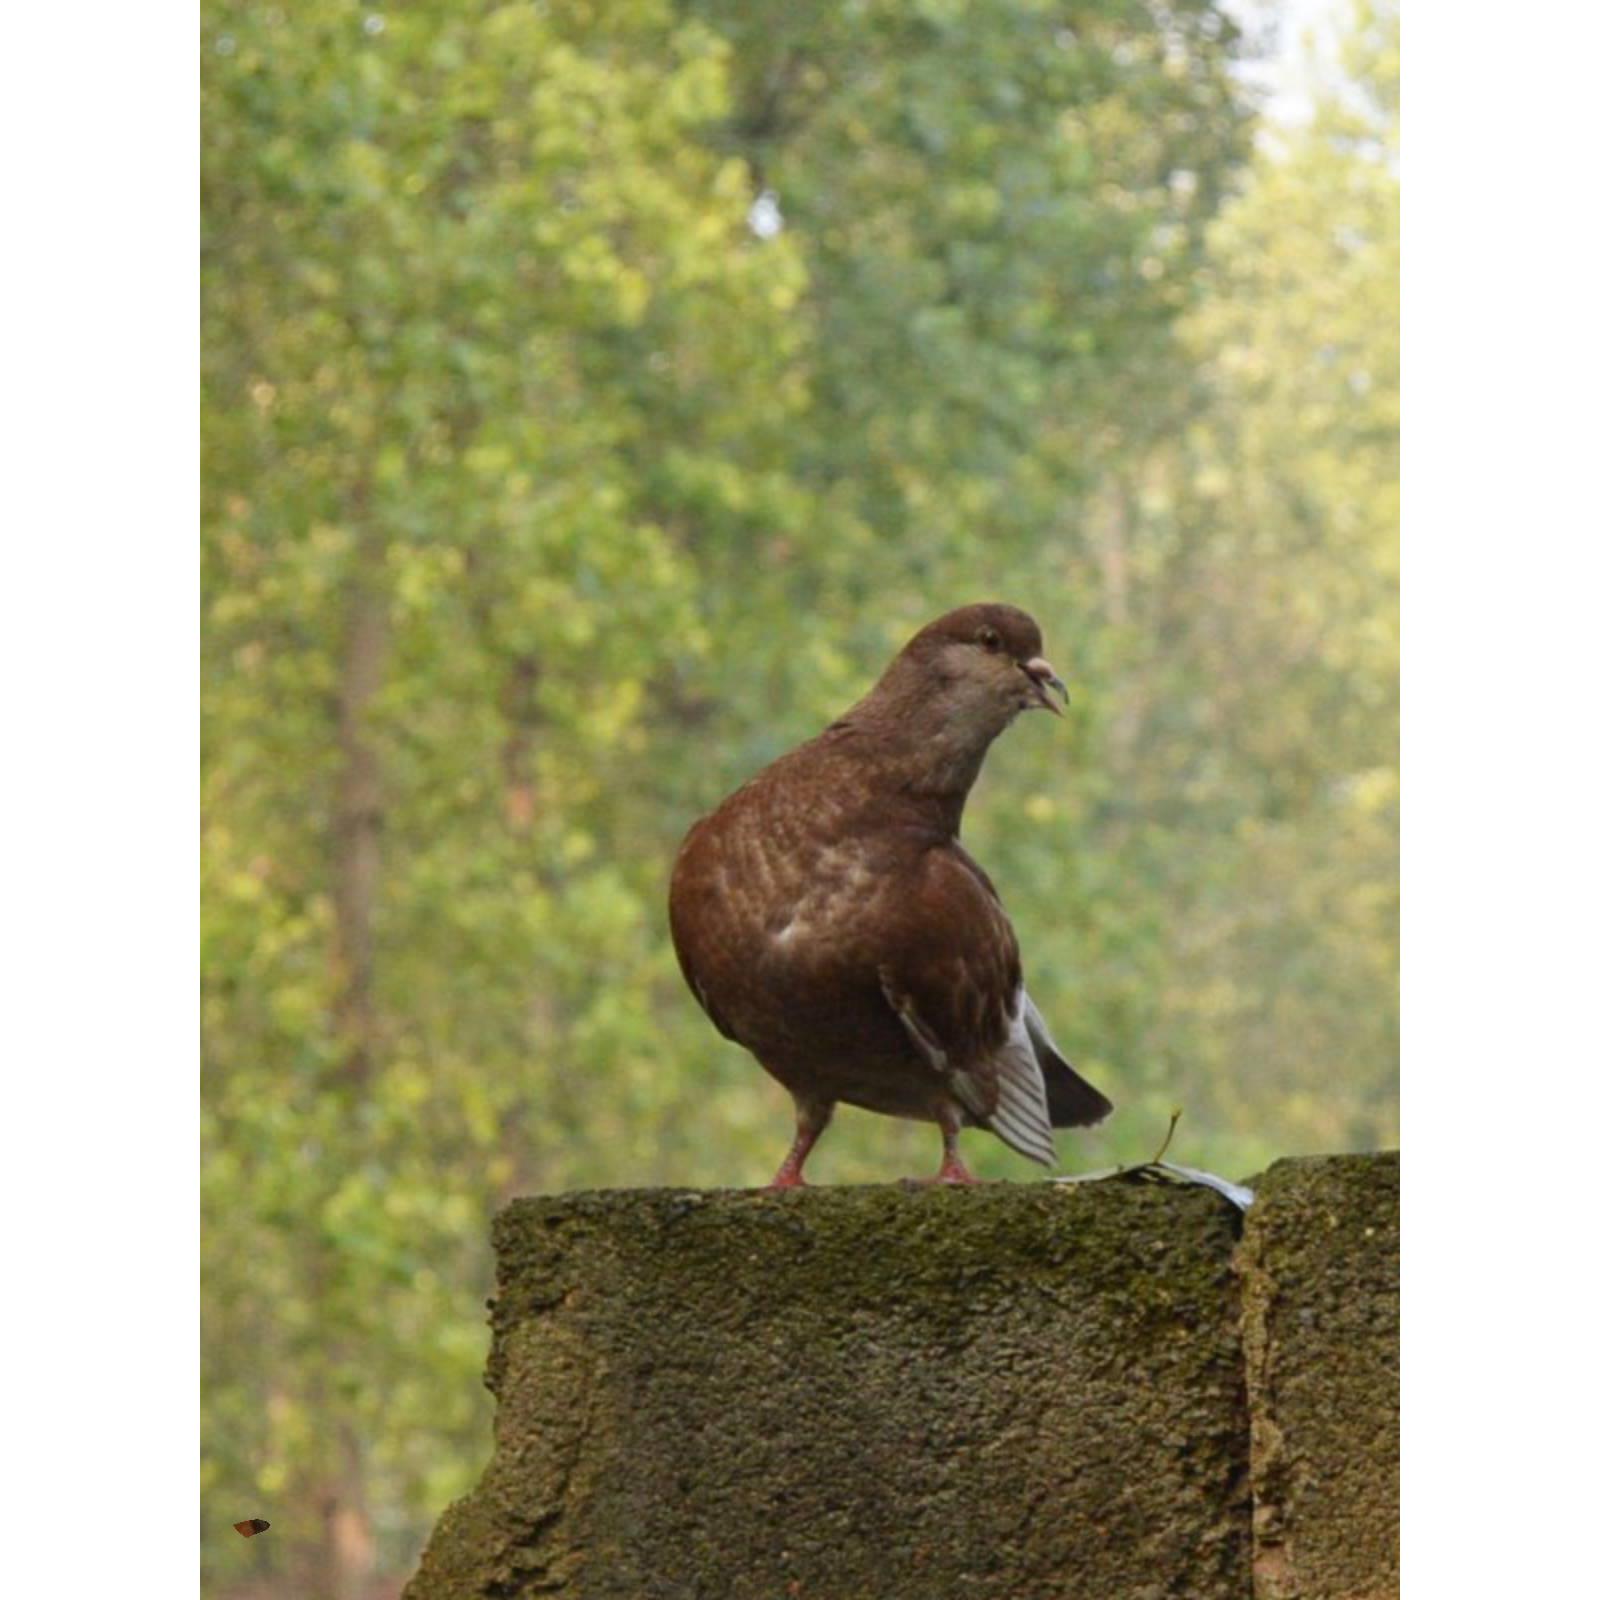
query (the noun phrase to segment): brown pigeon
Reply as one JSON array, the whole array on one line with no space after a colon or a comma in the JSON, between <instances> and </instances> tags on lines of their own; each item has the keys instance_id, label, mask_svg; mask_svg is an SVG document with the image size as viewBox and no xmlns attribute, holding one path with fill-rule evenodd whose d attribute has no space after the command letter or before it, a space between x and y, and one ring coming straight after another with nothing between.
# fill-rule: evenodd
<instances>
[{"instance_id":1,"label":"brown pigeon","mask_svg":"<svg viewBox=\"0 0 1600 1600\"><path fill-rule=\"evenodd\" d=\"M1055 1160L1051 1128L1093 1125L1112 1105L1064 1060L1023 986L1017 939L992 882L957 839L964 805L991 742L1025 709L1058 710L1047 691L1066 688L1043 655L1040 629L1028 614L1004 604L961 607L926 626L901 650L871 692L825 731L760 772L689 831L674 866L669 907L672 937L686 981L719 1031L746 1048L795 1098L798 1133L771 1187L800 1186L803 1164L838 1102L939 1124L945 1142L938 1182L973 1182L956 1145L963 1126L981 1127L1042 1165Z\"/></svg>"}]
</instances>

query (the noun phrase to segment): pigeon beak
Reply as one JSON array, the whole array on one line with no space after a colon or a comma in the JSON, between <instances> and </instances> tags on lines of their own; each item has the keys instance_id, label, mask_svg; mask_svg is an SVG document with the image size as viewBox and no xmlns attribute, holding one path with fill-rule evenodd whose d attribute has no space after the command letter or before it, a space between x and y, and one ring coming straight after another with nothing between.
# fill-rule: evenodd
<instances>
[{"instance_id":1,"label":"pigeon beak","mask_svg":"<svg viewBox=\"0 0 1600 1600\"><path fill-rule=\"evenodd\" d=\"M1038 706L1057 715L1063 714L1047 693L1047 687L1060 691L1063 703L1070 704L1070 697L1065 684L1048 661L1041 657L1035 657L1024 664L1024 670L1032 681Z\"/></svg>"}]
</instances>

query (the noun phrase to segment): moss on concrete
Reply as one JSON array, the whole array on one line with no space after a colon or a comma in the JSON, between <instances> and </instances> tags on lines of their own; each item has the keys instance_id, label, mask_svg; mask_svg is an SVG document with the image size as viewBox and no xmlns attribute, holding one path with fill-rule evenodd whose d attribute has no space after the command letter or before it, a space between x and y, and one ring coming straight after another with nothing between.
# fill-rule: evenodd
<instances>
[{"instance_id":1,"label":"moss on concrete","mask_svg":"<svg viewBox=\"0 0 1600 1600\"><path fill-rule=\"evenodd\" d=\"M1252 1476L1254 1499L1254 1587L1257 1600L1373 1600L1398 1595L1399 1519L1398 1486L1399 1160L1391 1155L1279 1161L1260 1180L1239 1256L1244 1312L1243 1328L1252 1418Z\"/></svg>"},{"instance_id":2,"label":"moss on concrete","mask_svg":"<svg viewBox=\"0 0 1600 1600\"><path fill-rule=\"evenodd\" d=\"M823 1189L773 1196L745 1192L615 1191L517 1202L496 1221L499 1281L489 1379L499 1398L495 1459L477 1490L442 1519L407 1600L556 1595L595 1600L894 1600L898 1597L1121 1600L1240 1596L1248 1590L1248 1432L1233 1255L1237 1216L1217 1194L1113 1182L1083 1188L994 1185L973 1190Z\"/></svg>"},{"instance_id":3,"label":"moss on concrete","mask_svg":"<svg viewBox=\"0 0 1600 1600\"><path fill-rule=\"evenodd\" d=\"M790 1194L641 1190L518 1201L495 1224L499 1279L489 1380L499 1399L494 1459L477 1489L442 1518L406 1600L498 1600L546 1594L577 1600L1038 1600L1374 1600L1398 1593L1398 1158L1383 1155L1280 1162L1261 1179L1246 1223L1214 1192L1114 1181L1082 1186L823 1189Z\"/></svg>"}]
</instances>

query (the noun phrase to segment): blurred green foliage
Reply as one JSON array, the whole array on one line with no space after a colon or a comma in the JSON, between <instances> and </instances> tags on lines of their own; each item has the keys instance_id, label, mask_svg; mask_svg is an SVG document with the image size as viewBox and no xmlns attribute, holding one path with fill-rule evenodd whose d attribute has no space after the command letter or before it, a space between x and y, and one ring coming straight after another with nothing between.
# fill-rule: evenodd
<instances>
[{"instance_id":1,"label":"blurred green foliage","mask_svg":"<svg viewBox=\"0 0 1600 1600\"><path fill-rule=\"evenodd\" d=\"M1065 1144L1082 1166L1145 1155L1181 1102L1178 1159L1242 1175L1278 1153L1394 1142L1397 1046L1397 78L1393 7L1362 4L1349 17L1347 66L1309 125L1254 139L1233 24L1212 0L889 0L814 8L725 0L379 6L205 0L204 25L204 1550L211 1593L392 1594L442 1505L469 1485L487 1450L488 1403L480 1388L489 1214L514 1192L592 1185L762 1183L789 1136L787 1098L705 1022L679 980L663 925L670 858L691 818L859 695L913 628L952 604L997 597L1031 608L1074 692L1066 724L1025 722L994 749L967 828L1019 926L1032 989L1072 1059L1119 1103L1106 1130ZM814 1159L817 1181L883 1180L934 1166L930 1131L845 1111ZM1020 1160L976 1135L969 1154L989 1176L1032 1177ZM228 1523L269 1516L271 1535L240 1542Z\"/></svg>"}]
</instances>

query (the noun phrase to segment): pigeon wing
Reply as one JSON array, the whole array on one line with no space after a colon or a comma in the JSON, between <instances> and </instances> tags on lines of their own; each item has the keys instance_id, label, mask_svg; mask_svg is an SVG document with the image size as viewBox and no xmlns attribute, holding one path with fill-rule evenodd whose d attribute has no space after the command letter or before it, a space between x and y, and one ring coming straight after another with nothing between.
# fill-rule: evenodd
<instances>
[{"instance_id":1,"label":"pigeon wing","mask_svg":"<svg viewBox=\"0 0 1600 1600\"><path fill-rule=\"evenodd\" d=\"M920 1054L949 1084L952 1093L974 1121L1032 1160L1052 1166L1054 1153L1046 1084L1028 1029L1016 936L990 882L958 845L930 851L896 917L892 955L879 966L880 988Z\"/></svg>"}]
</instances>

